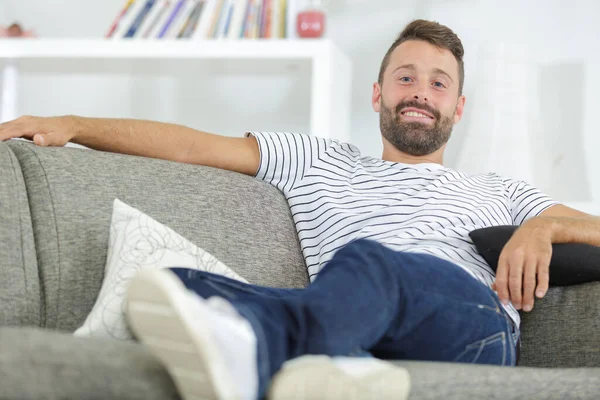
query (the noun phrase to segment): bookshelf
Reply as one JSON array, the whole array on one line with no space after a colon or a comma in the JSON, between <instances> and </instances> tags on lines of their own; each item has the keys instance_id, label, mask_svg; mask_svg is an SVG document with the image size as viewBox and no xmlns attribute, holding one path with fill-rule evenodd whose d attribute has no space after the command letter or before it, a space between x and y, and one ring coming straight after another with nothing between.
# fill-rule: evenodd
<instances>
[{"instance_id":1,"label":"bookshelf","mask_svg":"<svg viewBox=\"0 0 600 400\"><path fill-rule=\"evenodd\" d=\"M351 78L351 63L349 58L329 39L307 40L167 40L118 40L92 39L0 39L0 64L2 91L0 107L0 121L4 122L18 117L19 78L25 74L98 74L169 75L179 76L205 69L231 73L242 72L267 73L271 72L300 73L310 77L310 125L310 133L348 141L350 132Z\"/></svg>"}]
</instances>

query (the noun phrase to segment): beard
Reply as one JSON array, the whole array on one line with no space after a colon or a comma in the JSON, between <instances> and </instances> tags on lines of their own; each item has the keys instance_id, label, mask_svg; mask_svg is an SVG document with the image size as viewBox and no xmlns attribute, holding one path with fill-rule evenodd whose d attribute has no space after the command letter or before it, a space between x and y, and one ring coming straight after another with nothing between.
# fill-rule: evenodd
<instances>
[{"instance_id":1,"label":"beard","mask_svg":"<svg viewBox=\"0 0 600 400\"><path fill-rule=\"evenodd\" d=\"M450 138L453 127L453 121L452 117L443 115L437 110L428 105L413 100L400 103L393 111L381 101L380 120L380 129L383 137L399 150L404 153L414 156L421 156L430 154L441 148ZM431 126L418 122L407 122L402 120L400 114L400 110L409 107L414 107L428 112L435 117L435 123Z\"/></svg>"}]
</instances>

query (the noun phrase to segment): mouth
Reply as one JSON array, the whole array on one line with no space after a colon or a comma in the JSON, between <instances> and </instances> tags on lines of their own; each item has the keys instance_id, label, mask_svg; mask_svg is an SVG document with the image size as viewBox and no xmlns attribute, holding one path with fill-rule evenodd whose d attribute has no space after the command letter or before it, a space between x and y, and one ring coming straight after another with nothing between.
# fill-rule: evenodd
<instances>
[{"instance_id":1,"label":"mouth","mask_svg":"<svg viewBox=\"0 0 600 400\"><path fill-rule=\"evenodd\" d=\"M410 107L411 108L406 108L402 110L401 110L400 114L405 117L413 118L417 119L430 120L435 120L434 116L429 113L429 112L416 108Z\"/></svg>"}]
</instances>

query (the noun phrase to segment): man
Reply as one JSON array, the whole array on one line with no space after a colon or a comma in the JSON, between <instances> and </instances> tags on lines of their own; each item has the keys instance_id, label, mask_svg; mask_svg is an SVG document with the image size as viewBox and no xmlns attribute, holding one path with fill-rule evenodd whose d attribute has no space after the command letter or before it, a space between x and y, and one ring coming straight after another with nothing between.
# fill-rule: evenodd
<instances>
[{"instance_id":1,"label":"man","mask_svg":"<svg viewBox=\"0 0 600 400\"><path fill-rule=\"evenodd\" d=\"M319 398L365 398L369 392L376 398L394 398L405 392L403 371L374 359L404 359L515 365L519 334L519 310L531 311L535 297L543 298L548 288L548 270L553 242L581 242L600 246L600 224L596 218L557 203L524 182L501 178L495 174L467 175L442 166L445 148L454 124L460 121L465 107L463 49L460 39L446 26L419 19L408 24L383 59L378 81L373 87L372 107L379 113L384 148L382 158L363 157L355 146L310 136L281 133L249 133L246 138L225 138L180 126L144 121L61 117L47 118L23 117L0 126L0 140L18 137L28 138L43 146L63 146L68 140L97 149L213 166L254 176L278 187L288 199L312 283L306 289L278 289L248 285L210 274L178 268L141 274L133 281L129 293L128 317L135 334L163 360L184 398L255 399L269 393L272 399L311 395L310 383L325 383L329 391ZM467 233L477 228L506 224L521 225L502 251L496 276L473 246ZM314 379L298 391L298 381Z\"/></svg>"}]
</instances>

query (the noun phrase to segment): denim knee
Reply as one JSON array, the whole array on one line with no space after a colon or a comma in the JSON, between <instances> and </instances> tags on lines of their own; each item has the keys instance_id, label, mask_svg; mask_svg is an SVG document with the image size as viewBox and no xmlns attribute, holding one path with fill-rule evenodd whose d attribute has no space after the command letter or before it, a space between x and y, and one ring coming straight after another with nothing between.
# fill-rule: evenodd
<instances>
[{"instance_id":1,"label":"denim knee","mask_svg":"<svg viewBox=\"0 0 600 400\"><path fill-rule=\"evenodd\" d=\"M349 243L339 250L330 263L331 264L346 268L353 268L372 278L378 277L377 280L383 279L386 280L396 281L397 253L381 244L375 241L366 239L358 239Z\"/></svg>"}]
</instances>

